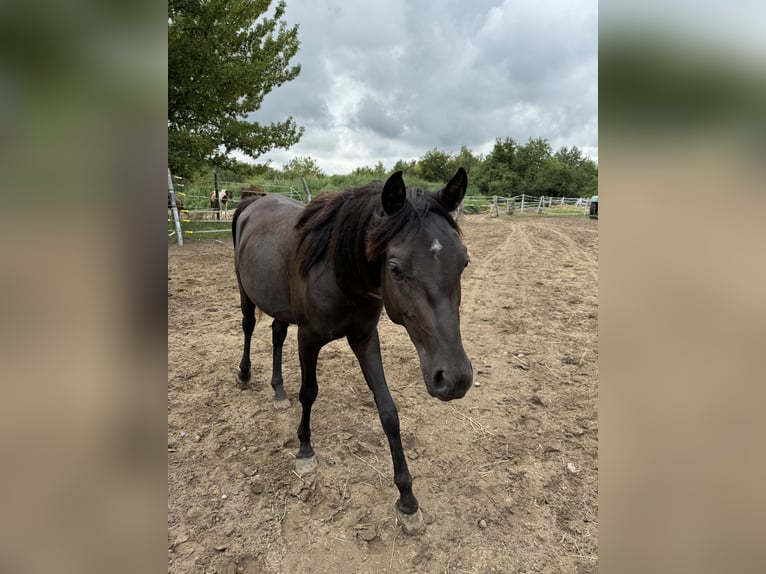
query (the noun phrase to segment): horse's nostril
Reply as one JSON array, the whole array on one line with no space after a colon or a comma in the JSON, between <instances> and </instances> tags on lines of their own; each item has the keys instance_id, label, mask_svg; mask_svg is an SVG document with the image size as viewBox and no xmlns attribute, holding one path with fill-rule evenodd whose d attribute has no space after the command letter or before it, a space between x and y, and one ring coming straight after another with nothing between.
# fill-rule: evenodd
<instances>
[{"instance_id":1,"label":"horse's nostril","mask_svg":"<svg viewBox=\"0 0 766 574\"><path fill-rule=\"evenodd\" d=\"M444 370L439 369L435 374L433 380L434 391L442 391L446 389L449 383L449 381Z\"/></svg>"}]
</instances>

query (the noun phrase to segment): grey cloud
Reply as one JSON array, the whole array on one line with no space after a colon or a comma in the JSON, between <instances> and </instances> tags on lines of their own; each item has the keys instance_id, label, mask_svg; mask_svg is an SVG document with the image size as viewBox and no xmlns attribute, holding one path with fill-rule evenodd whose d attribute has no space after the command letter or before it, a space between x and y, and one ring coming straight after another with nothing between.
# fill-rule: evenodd
<instances>
[{"instance_id":1,"label":"grey cloud","mask_svg":"<svg viewBox=\"0 0 766 574\"><path fill-rule=\"evenodd\" d=\"M400 119L396 117L393 110L389 109L380 101L372 97L366 97L363 101L358 110L356 115L354 124L360 128L366 128L379 135L386 138L394 138L404 133L405 127Z\"/></svg>"},{"instance_id":2,"label":"grey cloud","mask_svg":"<svg viewBox=\"0 0 766 574\"><path fill-rule=\"evenodd\" d=\"M596 5L590 0L560 2L553 8L548 3L435 1L345 2L326 0L313 3L288 2L287 21L300 24L301 51L296 59L303 66L299 78L274 90L255 117L260 121L278 121L290 114L307 129L302 141L284 155L311 155L321 166L332 165L372 165L389 157L394 161L419 156L434 146L454 153L464 144L475 150L487 150L496 138L511 137L522 143L531 137L547 137L555 147L576 145L597 157L597 28Z\"/></svg>"}]
</instances>

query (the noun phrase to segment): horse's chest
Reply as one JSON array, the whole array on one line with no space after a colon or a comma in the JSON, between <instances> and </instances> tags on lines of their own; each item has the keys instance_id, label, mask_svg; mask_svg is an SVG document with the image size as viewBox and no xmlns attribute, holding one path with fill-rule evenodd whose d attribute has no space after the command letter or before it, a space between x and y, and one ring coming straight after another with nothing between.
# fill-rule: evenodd
<instances>
[{"instance_id":1,"label":"horse's chest","mask_svg":"<svg viewBox=\"0 0 766 574\"><path fill-rule=\"evenodd\" d=\"M328 341L344 337L350 334L375 328L382 306L376 301L350 301L341 296L322 297L317 293L313 293L305 302L302 312L303 323L313 331L322 335L322 338Z\"/></svg>"}]
</instances>

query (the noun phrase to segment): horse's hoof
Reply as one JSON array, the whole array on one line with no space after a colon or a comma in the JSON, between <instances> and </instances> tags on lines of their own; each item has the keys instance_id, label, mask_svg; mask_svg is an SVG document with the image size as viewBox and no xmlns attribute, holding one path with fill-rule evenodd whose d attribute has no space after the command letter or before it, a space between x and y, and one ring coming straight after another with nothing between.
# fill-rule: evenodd
<instances>
[{"instance_id":1,"label":"horse's hoof","mask_svg":"<svg viewBox=\"0 0 766 574\"><path fill-rule=\"evenodd\" d=\"M425 525L425 522L420 507L414 514L406 514L400 511L397 506L397 512L398 520L402 525L404 532L409 535L413 535L422 531Z\"/></svg>"},{"instance_id":2,"label":"horse's hoof","mask_svg":"<svg viewBox=\"0 0 766 574\"><path fill-rule=\"evenodd\" d=\"M291 405L291 404L288 398L283 398L285 399L275 399L274 402L274 407L278 410L284 410L288 409Z\"/></svg>"},{"instance_id":3,"label":"horse's hoof","mask_svg":"<svg viewBox=\"0 0 766 574\"><path fill-rule=\"evenodd\" d=\"M245 389L249 387L250 373L243 377L238 370L236 377L237 385L240 389Z\"/></svg>"},{"instance_id":4,"label":"horse's hoof","mask_svg":"<svg viewBox=\"0 0 766 574\"><path fill-rule=\"evenodd\" d=\"M300 475L307 474L311 472L315 469L317 465L316 456L312 455L311 457L307 458L296 458L295 467L296 473Z\"/></svg>"},{"instance_id":5,"label":"horse's hoof","mask_svg":"<svg viewBox=\"0 0 766 574\"><path fill-rule=\"evenodd\" d=\"M281 401L285 401L289 398L283 386L281 385L275 386L271 385L274 389L275 395L275 401L277 402Z\"/></svg>"}]
</instances>

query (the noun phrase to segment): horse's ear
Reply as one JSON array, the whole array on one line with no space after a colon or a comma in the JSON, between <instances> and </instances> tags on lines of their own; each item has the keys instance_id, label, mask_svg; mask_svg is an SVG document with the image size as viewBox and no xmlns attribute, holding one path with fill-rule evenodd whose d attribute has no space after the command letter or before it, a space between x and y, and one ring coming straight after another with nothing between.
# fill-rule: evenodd
<instances>
[{"instance_id":1,"label":"horse's ear","mask_svg":"<svg viewBox=\"0 0 766 574\"><path fill-rule=\"evenodd\" d=\"M396 212L404 206L406 198L406 189L402 175L403 171L397 171L389 177L384 186L382 194L382 204L385 212L389 214Z\"/></svg>"},{"instance_id":2,"label":"horse's ear","mask_svg":"<svg viewBox=\"0 0 766 574\"><path fill-rule=\"evenodd\" d=\"M461 166L448 184L440 191L438 195L440 203L449 211L455 211L464 197L467 187L467 173Z\"/></svg>"}]
</instances>

